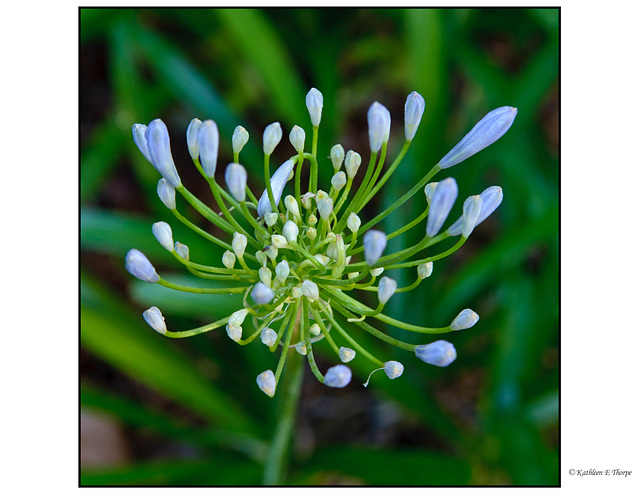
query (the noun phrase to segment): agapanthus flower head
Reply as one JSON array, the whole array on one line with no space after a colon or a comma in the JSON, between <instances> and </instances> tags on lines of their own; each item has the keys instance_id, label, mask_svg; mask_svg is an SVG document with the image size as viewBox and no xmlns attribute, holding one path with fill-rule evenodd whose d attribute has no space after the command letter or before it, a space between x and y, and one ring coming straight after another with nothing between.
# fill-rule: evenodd
<instances>
[{"instance_id":1,"label":"agapanthus flower head","mask_svg":"<svg viewBox=\"0 0 640 495\"><path fill-rule=\"evenodd\" d=\"M314 88L307 94L306 103L313 128L309 144L303 126L294 126L288 136L296 152L273 172L270 157L282 138L282 128L277 121L266 127L263 134L263 167L261 176L266 183L258 201L249 187L247 170L240 163L240 155L249 137L242 125L235 128L231 141L233 160L224 171L225 188L216 182L215 171L221 144L217 125L211 120L192 119L186 132L188 152L207 182L216 204L198 199L181 183L171 155L168 131L160 119L131 127L134 141L142 153L162 175L157 190L159 198L178 220L223 251L216 266L203 265L202 254L175 240L167 222L153 223L152 234L194 276L215 281L215 286L193 287L176 284L161 277L144 254L134 248L127 253L124 267L138 279L180 291L203 294L237 294L238 310L208 325L185 331L168 331L161 311L153 306L143 313L144 320L164 337L179 338L215 331L226 332L231 341L243 346L260 339L264 352L280 353L277 367L260 373L255 382L267 396L274 397L286 359L305 359L318 381L332 388L343 388L352 381L352 370L343 364L330 366L324 375L315 361L313 347L321 345L334 352L334 362L355 362L359 371L364 359L375 365L365 386L374 372L383 370L390 380L401 376L405 367L398 361L381 359L357 341L361 330L403 350L413 351L421 361L437 366L447 366L457 357L453 344L441 339L426 345L403 342L375 327L377 322L421 335L468 330L480 317L470 309L461 310L448 327L425 327L404 322L383 314L393 297L401 297L432 274L434 262L460 249L475 227L494 211L502 200L502 190L495 185L476 195L468 197L462 206L463 214L446 232L440 232L456 201L459 189L453 177L431 181L440 170L451 166L487 146L505 132L516 113L508 107L490 113L455 148L398 199L388 198L380 202L391 205L376 216L368 205L396 169L416 135L425 107L424 99L416 92L409 93L405 106L404 125L405 139L398 157L387 166L387 151L392 152L390 112L380 103L374 102L367 113L370 154L360 178L361 154L336 144L329 150L316 150L323 106L322 94ZM424 188L426 203L420 200L421 215L388 235L381 230L381 221ZM420 224L426 234L419 243L391 253L387 241ZM176 193L212 224L212 228L199 227L177 210ZM455 246L438 251L440 242L462 233ZM414 280L400 289L396 280L405 280L409 276ZM394 271L407 268L406 276L394 277ZM318 186L320 182L331 186L328 193Z\"/></svg>"},{"instance_id":2,"label":"agapanthus flower head","mask_svg":"<svg viewBox=\"0 0 640 495\"><path fill-rule=\"evenodd\" d=\"M483 117L459 143L440 160L439 165L442 169L449 168L461 162L492 144L505 134L509 129L513 123L517 114L517 109L513 107L505 106L493 110Z\"/></svg>"}]
</instances>

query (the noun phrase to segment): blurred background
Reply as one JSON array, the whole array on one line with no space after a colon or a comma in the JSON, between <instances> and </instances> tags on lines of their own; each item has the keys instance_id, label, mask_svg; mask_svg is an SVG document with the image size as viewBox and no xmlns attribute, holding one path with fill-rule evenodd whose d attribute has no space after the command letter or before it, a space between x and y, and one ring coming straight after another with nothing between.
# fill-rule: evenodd
<instances>
[{"instance_id":1,"label":"blurred background","mask_svg":"<svg viewBox=\"0 0 640 495\"><path fill-rule=\"evenodd\" d=\"M506 195L502 204L457 253L435 264L433 275L416 290L393 297L384 312L411 323L444 327L462 308L471 307L482 317L473 329L446 336L458 349L458 360L446 369L426 365L407 352L379 344L354 328L354 335L379 355L405 364L404 376L392 382L378 372L367 389L361 386L370 371L368 364L353 360L354 381L342 391L322 386L306 371L286 482L299 485L558 485L559 284L558 261L558 101L559 9L296 9L80 9L80 75L81 339L79 355L81 394L81 483L89 485L260 485L264 452L273 434L280 398L269 399L254 385L257 374L274 365L275 359L259 342L240 348L221 331L182 340L163 339L145 324L140 313L153 304L161 308L171 330L189 329L225 316L240 306L236 297L181 294L138 281L124 270L124 255L133 246L143 251L163 275L174 281L188 280L151 234L152 222L167 220L198 262L219 264L222 252L177 223L155 195L158 175L133 144L130 125L162 117L170 131L174 158L185 186L206 202L211 200L208 187L190 161L184 133L192 117L216 119L221 135L220 165L231 161L230 133L242 124L252 136L242 156L254 194L262 192L261 134L266 124L281 121L285 138L276 150L273 164L293 153L286 138L294 123L311 130L303 97L314 86L325 96L318 155L324 157L335 142L368 156L366 110L377 99L390 110L393 124L388 156L392 159L403 144L403 108L406 95L415 89L426 98L426 110L412 147L392 179L361 215L364 223L420 179L487 111L506 104L520 109L514 125L499 142L446 172L457 180L461 194L453 218L461 213L463 198L499 184ZM424 197L420 193L378 227L391 232L423 211ZM390 241L389 252L414 244L424 233L420 227ZM328 346L316 345L320 370L337 363ZM404 341L425 342L419 336L378 326ZM401 287L413 280L414 272L393 272ZM329 185L329 161L319 183Z\"/></svg>"}]
</instances>

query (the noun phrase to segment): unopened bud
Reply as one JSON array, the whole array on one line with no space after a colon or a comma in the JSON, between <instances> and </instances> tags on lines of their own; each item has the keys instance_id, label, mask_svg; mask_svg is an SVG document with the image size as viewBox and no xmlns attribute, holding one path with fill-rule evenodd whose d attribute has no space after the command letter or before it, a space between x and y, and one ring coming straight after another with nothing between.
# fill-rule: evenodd
<instances>
[{"instance_id":1,"label":"unopened bud","mask_svg":"<svg viewBox=\"0 0 640 495\"><path fill-rule=\"evenodd\" d=\"M275 395L276 387L276 382L274 373L270 370L268 370L258 375L256 381L261 391L263 391L267 396L272 397Z\"/></svg>"},{"instance_id":2,"label":"unopened bud","mask_svg":"<svg viewBox=\"0 0 640 495\"><path fill-rule=\"evenodd\" d=\"M153 306L143 312L143 317L146 323L152 328L156 331L161 334L166 334L167 330L165 319L160 310L157 307Z\"/></svg>"},{"instance_id":3,"label":"unopened bud","mask_svg":"<svg viewBox=\"0 0 640 495\"><path fill-rule=\"evenodd\" d=\"M296 243L299 232L299 229L295 222L288 220L283 227L282 232L287 241L292 244Z\"/></svg>"},{"instance_id":4,"label":"unopened bud","mask_svg":"<svg viewBox=\"0 0 640 495\"><path fill-rule=\"evenodd\" d=\"M248 141L249 139L249 134L247 130L242 126L238 125L234 130L232 137L232 150L234 154L239 154Z\"/></svg>"},{"instance_id":5,"label":"unopened bud","mask_svg":"<svg viewBox=\"0 0 640 495\"><path fill-rule=\"evenodd\" d=\"M277 248L279 248L277 249L286 248L288 245L287 239L283 236L278 234L275 234L271 236L271 244Z\"/></svg>"},{"instance_id":6,"label":"unopened bud","mask_svg":"<svg viewBox=\"0 0 640 495\"><path fill-rule=\"evenodd\" d=\"M425 186L424 191L426 198L427 204L430 204L433 196L434 191L438 184L438 182L432 182L430 183L429 183Z\"/></svg>"},{"instance_id":7,"label":"unopened bud","mask_svg":"<svg viewBox=\"0 0 640 495\"><path fill-rule=\"evenodd\" d=\"M444 340L439 340L426 345L420 345L416 347L415 354L418 358L428 364L431 364L440 367L445 367L451 364L456 359L457 355L455 347L451 343Z\"/></svg>"},{"instance_id":8,"label":"unopened bud","mask_svg":"<svg viewBox=\"0 0 640 495\"><path fill-rule=\"evenodd\" d=\"M264 328L261 332L261 340L263 344L269 347L273 346L276 342L277 340L277 334L273 329L269 328Z\"/></svg>"},{"instance_id":9,"label":"unopened bud","mask_svg":"<svg viewBox=\"0 0 640 495\"><path fill-rule=\"evenodd\" d=\"M228 250L226 250L223 254L222 258L222 262L225 267L231 270L234 266L236 261L236 255L232 252Z\"/></svg>"},{"instance_id":10,"label":"unopened bud","mask_svg":"<svg viewBox=\"0 0 640 495\"><path fill-rule=\"evenodd\" d=\"M127 252L125 263L125 267L128 272L137 278L145 282L154 283L158 282L159 277L155 269L151 263L143 253L136 249L132 249Z\"/></svg>"},{"instance_id":11,"label":"unopened bud","mask_svg":"<svg viewBox=\"0 0 640 495\"><path fill-rule=\"evenodd\" d=\"M187 261L189 261L189 247L185 244L184 244L177 241L176 240L174 248L177 254L182 258Z\"/></svg>"},{"instance_id":12,"label":"unopened bud","mask_svg":"<svg viewBox=\"0 0 640 495\"><path fill-rule=\"evenodd\" d=\"M307 230L307 235L309 239L314 240L317 236L317 230L313 227L309 227Z\"/></svg>"},{"instance_id":13,"label":"unopened bud","mask_svg":"<svg viewBox=\"0 0 640 495\"><path fill-rule=\"evenodd\" d=\"M340 170L342 164L345 157L345 153L344 148L339 144L335 144L331 149L330 153L330 157L334 171L336 172Z\"/></svg>"},{"instance_id":14,"label":"unopened bud","mask_svg":"<svg viewBox=\"0 0 640 495\"><path fill-rule=\"evenodd\" d=\"M243 234L236 232L233 235L232 248L235 254L238 258L242 258L244 254L247 244L247 237Z\"/></svg>"},{"instance_id":15,"label":"unopened bud","mask_svg":"<svg viewBox=\"0 0 640 495\"><path fill-rule=\"evenodd\" d=\"M386 277L382 277L378 285L378 299L381 304L386 304L396 291L397 287L397 282L391 278L384 276Z\"/></svg>"},{"instance_id":16,"label":"unopened bud","mask_svg":"<svg viewBox=\"0 0 640 495\"><path fill-rule=\"evenodd\" d=\"M318 323L314 323L310 326L309 331L313 336L318 336L322 333L320 325Z\"/></svg>"},{"instance_id":17,"label":"unopened bud","mask_svg":"<svg viewBox=\"0 0 640 495\"><path fill-rule=\"evenodd\" d=\"M281 262L277 264L275 270L276 274L276 278L282 283L284 283L287 278L288 277L290 272L290 268L288 263L286 260L282 260Z\"/></svg>"},{"instance_id":18,"label":"unopened bud","mask_svg":"<svg viewBox=\"0 0 640 495\"><path fill-rule=\"evenodd\" d=\"M346 184L347 180L346 174L342 171L339 171L332 177L331 182L332 185L336 191L340 191Z\"/></svg>"},{"instance_id":19,"label":"unopened bud","mask_svg":"<svg viewBox=\"0 0 640 495\"><path fill-rule=\"evenodd\" d=\"M153 164L149 151L145 134L147 129L147 125L137 123L132 125L132 133L134 142L140 151L143 155L149 162Z\"/></svg>"},{"instance_id":20,"label":"unopened bud","mask_svg":"<svg viewBox=\"0 0 640 495\"><path fill-rule=\"evenodd\" d=\"M461 232L462 236L466 238L470 235L474 228L481 212L483 200L480 195L474 195L466 199L463 206L463 220Z\"/></svg>"},{"instance_id":21,"label":"unopened bud","mask_svg":"<svg viewBox=\"0 0 640 495\"><path fill-rule=\"evenodd\" d=\"M317 285L313 281L309 280L304 280L301 286L302 294L312 301L315 301L319 299L319 290Z\"/></svg>"},{"instance_id":22,"label":"unopened bud","mask_svg":"<svg viewBox=\"0 0 640 495\"><path fill-rule=\"evenodd\" d=\"M466 136L448 153L441 159L438 165L443 169L451 167L459 163L485 148L493 143L503 136L511 126L517 114L517 109L513 107L505 106L496 109L490 112L478 122Z\"/></svg>"},{"instance_id":23,"label":"unopened bud","mask_svg":"<svg viewBox=\"0 0 640 495\"><path fill-rule=\"evenodd\" d=\"M219 131L216 123L212 120L205 120L200 126L198 131L197 140L199 148L200 160L204 174L208 178L214 178L217 163L219 147Z\"/></svg>"},{"instance_id":24,"label":"unopened bud","mask_svg":"<svg viewBox=\"0 0 640 495\"><path fill-rule=\"evenodd\" d=\"M354 151L350 150L346 153L345 162L345 168L348 178L353 179L357 173L358 170L361 164L362 159L360 154Z\"/></svg>"},{"instance_id":25,"label":"unopened bud","mask_svg":"<svg viewBox=\"0 0 640 495\"><path fill-rule=\"evenodd\" d=\"M244 202L246 198L247 172L244 166L237 163L229 163L225 171L225 182L230 193L237 202Z\"/></svg>"},{"instance_id":26,"label":"unopened bud","mask_svg":"<svg viewBox=\"0 0 640 495\"><path fill-rule=\"evenodd\" d=\"M412 141L415 135L425 109L425 102L423 97L414 90L407 98L404 109L405 115L405 136L407 141Z\"/></svg>"},{"instance_id":27,"label":"unopened bud","mask_svg":"<svg viewBox=\"0 0 640 495\"><path fill-rule=\"evenodd\" d=\"M379 267L371 270L370 273L373 277L376 277L380 275L384 272L384 268L383 267Z\"/></svg>"},{"instance_id":28,"label":"unopened bud","mask_svg":"<svg viewBox=\"0 0 640 495\"><path fill-rule=\"evenodd\" d=\"M346 363L354 359L356 355L356 352L352 349L344 347L340 347L339 352L339 356L340 360L344 363Z\"/></svg>"},{"instance_id":29,"label":"unopened bud","mask_svg":"<svg viewBox=\"0 0 640 495\"><path fill-rule=\"evenodd\" d=\"M433 262L429 262L418 265L417 270L418 277L421 279L424 279L428 277L432 274L433 268Z\"/></svg>"},{"instance_id":30,"label":"unopened bud","mask_svg":"<svg viewBox=\"0 0 640 495\"><path fill-rule=\"evenodd\" d=\"M322 114L323 102L323 97L320 91L313 87L306 95L306 105L309 112L311 122L313 127L318 127L320 123Z\"/></svg>"},{"instance_id":31,"label":"unopened bud","mask_svg":"<svg viewBox=\"0 0 640 495\"><path fill-rule=\"evenodd\" d=\"M286 160L276 171L270 179L273 197L276 205L279 203L285 186L293 170L295 164L295 160ZM267 190L265 189L258 203L257 210L259 217L264 217L266 213L271 212L271 206Z\"/></svg>"},{"instance_id":32,"label":"unopened bud","mask_svg":"<svg viewBox=\"0 0 640 495\"><path fill-rule=\"evenodd\" d=\"M240 341L242 337L242 327L240 326L228 324L226 327L226 332L230 339L236 342Z\"/></svg>"},{"instance_id":33,"label":"unopened bud","mask_svg":"<svg viewBox=\"0 0 640 495\"><path fill-rule=\"evenodd\" d=\"M363 245L366 264L370 266L374 264L379 260L383 253L387 243L386 233L376 230L368 230L363 238Z\"/></svg>"},{"instance_id":34,"label":"unopened bud","mask_svg":"<svg viewBox=\"0 0 640 495\"><path fill-rule=\"evenodd\" d=\"M171 153L169 135L165 124L159 119L154 119L145 130L145 136L149 157L153 166L167 181L172 186L176 188L181 185L181 181L176 169Z\"/></svg>"},{"instance_id":35,"label":"unopened bud","mask_svg":"<svg viewBox=\"0 0 640 495\"><path fill-rule=\"evenodd\" d=\"M461 311L456 317L451 324L450 327L454 331L467 329L473 327L479 320L479 315L472 310L467 308Z\"/></svg>"},{"instance_id":36,"label":"unopened bud","mask_svg":"<svg viewBox=\"0 0 640 495\"><path fill-rule=\"evenodd\" d=\"M370 146L372 152L378 152L381 148L383 143L388 142L390 133L391 117L389 111L383 105L378 102L374 102L369 109L367 114Z\"/></svg>"},{"instance_id":37,"label":"unopened bud","mask_svg":"<svg viewBox=\"0 0 640 495\"><path fill-rule=\"evenodd\" d=\"M159 197L165 206L171 210L176 209L175 192L175 188L169 184L165 178L161 178L158 183L157 188L157 193Z\"/></svg>"},{"instance_id":38,"label":"unopened bud","mask_svg":"<svg viewBox=\"0 0 640 495\"><path fill-rule=\"evenodd\" d=\"M291 143L294 148L298 153L304 153L305 135L305 131L300 126L294 125L290 132L289 139Z\"/></svg>"},{"instance_id":39,"label":"unopened bud","mask_svg":"<svg viewBox=\"0 0 640 495\"><path fill-rule=\"evenodd\" d=\"M167 223L162 221L163 222L157 222L152 225L152 232L157 240L167 251L172 252L174 251L174 244L171 227Z\"/></svg>"},{"instance_id":40,"label":"unopened bud","mask_svg":"<svg viewBox=\"0 0 640 495\"><path fill-rule=\"evenodd\" d=\"M337 365L328 369L324 377L324 384L330 387L337 388L343 388L349 384L351 380L352 376L351 369L344 365Z\"/></svg>"},{"instance_id":41,"label":"unopened bud","mask_svg":"<svg viewBox=\"0 0 640 495\"><path fill-rule=\"evenodd\" d=\"M272 279L272 273L270 269L266 267L262 267L258 270L258 274L261 282L266 285L266 286L271 287Z\"/></svg>"},{"instance_id":42,"label":"unopened bud","mask_svg":"<svg viewBox=\"0 0 640 495\"><path fill-rule=\"evenodd\" d=\"M433 195L429 209L426 230L426 234L430 237L434 237L441 228L449 214L457 197L458 189L455 179L448 178L438 183Z\"/></svg>"},{"instance_id":43,"label":"unopened bud","mask_svg":"<svg viewBox=\"0 0 640 495\"><path fill-rule=\"evenodd\" d=\"M316 195L316 202L319 213L322 219L327 220L330 216L333 211L333 198L327 197L320 199Z\"/></svg>"},{"instance_id":44,"label":"unopened bud","mask_svg":"<svg viewBox=\"0 0 640 495\"><path fill-rule=\"evenodd\" d=\"M258 282L254 287L251 293L252 298L258 305L267 304L273 300L274 296L273 290L262 282Z\"/></svg>"},{"instance_id":45,"label":"unopened bud","mask_svg":"<svg viewBox=\"0 0 640 495\"><path fill-rule=\"evenodd\" d=\"M402 375L404 370L404 366L400 362L396 361L389 361L384 363L384 370L387 375L390 379L394 379Z\"/></svg>"},{"instance_id":46,"label":"unopened bud","mask_svg":"<svg viewBox=\"0 0 640 495\"><path fill-rule=\"evenodd\" d=\"M191 119L191 121L187 129L186 135L187 143L188 150L191 157L194 161L198 159L199 155L199 147L197 138L199 129L202 123L198 118Z\"/></svg>"},{"instance_id":47,"label":"unopened bud","mask_svg":"<svg viewBox=\"0 0 640 495\"><path fill-rule=\"evenodd\" d=\"M351 232L356 233L359 229L361 225L361 221L357 214L351 212L347 219L347 226Z\"/></svg>"},{"instance_id":48,"label":"unopened bud","mask_svg":"<svg viewBox=\"0 0 640 495\"><path fill-rule=\"evenodd\" d=\"M270 227L274 225L277 221L279 216L277 213L269 212L264 215L265 223Z\"/></svg>"},{"instance_id":49,"label":"unopened bud","mask_svg":"<svg viewBox=\"0 0 640 495\"><path fill-rule=\"evenodd\" d=\"M273 152L275 148L279 143L282 137L282 130L281 126L279 122L274 122L266 127L263 136L263 151L265 155L270 156Z\"/></svg>"},{"instance_id":50,"label":"unopened bud","mask_svg":"<svg viewBox=\"0 0 640 495\"><path fill-rule=\"evenodd\" d=\"M300 219L300 210L298 204L296 200L292 195L289 195L285 197L284 203L285 207L295 218Z\"/></svg>"}]
</instances>

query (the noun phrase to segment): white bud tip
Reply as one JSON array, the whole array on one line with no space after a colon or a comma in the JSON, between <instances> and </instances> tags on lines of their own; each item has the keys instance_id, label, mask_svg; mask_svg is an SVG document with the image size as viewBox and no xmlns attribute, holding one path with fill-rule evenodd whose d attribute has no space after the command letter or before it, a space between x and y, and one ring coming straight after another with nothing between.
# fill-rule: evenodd
<instances>
[{"instance_id":1,"label":"white bud tip","mask_svg":"<svg viewBox=\"0 0 640 495\"><path fill-rule=\"evenodd\" d=\"M319 126L321 120L323 104L323 97L320 91L313 87L306 95L306 105L310 115L310 119L313 127Z\"/></svg>"}]
</instances>

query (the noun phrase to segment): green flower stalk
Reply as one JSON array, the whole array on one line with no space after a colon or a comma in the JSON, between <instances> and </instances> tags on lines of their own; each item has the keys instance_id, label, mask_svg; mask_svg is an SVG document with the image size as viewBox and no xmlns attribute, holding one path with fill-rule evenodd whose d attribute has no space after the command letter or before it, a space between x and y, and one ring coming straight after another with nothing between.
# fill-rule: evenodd
<instances>
[{"instance_id":1,"label":"green flower stalk","mask_svg":"<svg viewBox=\"0 0 640 495\"><path fill-rule=\"evenodd\" d=\"M383 369L390 380L402 376L404 364L376 356L358 341L363 331L391 345L414 353L422 361L437 366L449 366L457 357L454 345L444 340L416 345L400 341L383 331L389 325L420 334L436 335L471 328L480 318L472 309L463 309L446 327L424 327L403 322L385 315L384 308L395 294L410 291L431 275L435 264L461 247L477 225L488 217L502 202L502 189L495 185L465 200L462 216L447 229L441 232L458 197L458 186L452 176L437 182L429 182L440 170L451 167L490 145L509 130L517 111L507 106L490 113L413 187L380 214L363 222L359 215L400 164L416 135L425 107L424 99L414 90L405 103L404 144L398 155L385 167L391 127L391 114L381 103L373 102L367 114L370 153L358 188L351 189L363 159L356 150L345 151L340 143L318 154L318 136L323 106L322 94L314 87L305 98L312 130L310 141L302 126L296 125L288 133L293 155L273 171L269 158L282 139L283 129L278 121L268 125L262 136L265 189L258 197L247 186L247 172L239 157L250 136L242 126L237 126L230 141L234 160L224 169L224 187L216 181L215 175L221 141L215 121L192 119L187 130L187 147L195 165L210 187L216 204L211 206L192 195L181 181L171 155L168 130L159 118L147 125L133 124L132 131L135 144L162 176L158 184L158 197L180 222L224 250L219 267L198 263L198 253L189 253L188 246L174 241L170 224L157 221L151 229L156 238L192 275L223 282L216 289L178 285L162 278L144 254L133 248L126 256L125 268L136 278L180 291L203 294L243 294L243 306L229 316L195 329L170 331L160 310L154 306L143 312L143 318L154 330L168 338L189 337L211 331L223 331L240 346L259 339L268 351L278 355L272 368L257 374L256 384L268 397L275 397L284 369L288 358L296 361L304 355L314 376L327 387L342 388L350 384L353 374L346 364L356 359L370 362L373 372ZM378 223L424 188L424 213L392 234L379 230ZM394 253L386 252L388 240L420 225L426 234L419 243ZM219 238L200 228L178 211L185 202L222 232ZM314 351L320 346L335 355L336 364L322 372L315 360ZM399 288L392 271L413 267L415 282ZM325 174L332 187L328 193L318 188L318 174ZM373 308L364 303L364 292L377 292L377 305ZM447 249L438 248L439 244L458 235L460 239ZM302 168L308 167L309 184L302 184ZM178 205L176 191L183 200Z\"/></svg>"}]
</instances>

